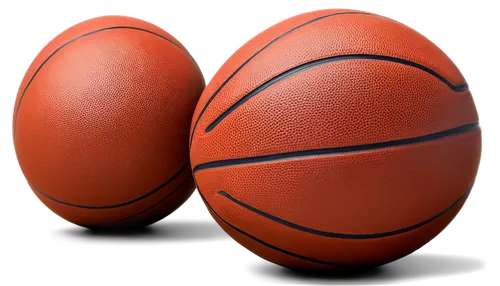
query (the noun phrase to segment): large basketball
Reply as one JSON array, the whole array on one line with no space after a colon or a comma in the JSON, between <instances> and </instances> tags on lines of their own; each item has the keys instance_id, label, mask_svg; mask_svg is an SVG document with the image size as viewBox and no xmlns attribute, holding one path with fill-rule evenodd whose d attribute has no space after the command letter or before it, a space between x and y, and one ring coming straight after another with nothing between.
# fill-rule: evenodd
<instances>
[{"instance_id":1,"label":"large basketball","mask_svg":"<svg viewBox=\"0 0 500 286\"><path fill-rule=\"evenodd\" d=\"M476 109L467 83L455 65L437 46L414 30L393 20L370 13L348 10L322 10L296 16L275 25L253 38L230 57L213 78L201 96L192 120L190 153L194 176L202 196L211 214L226 232L242 245L261 257L278 264L297 269L353 269L377 266L400 258L418 249L439 234L459 212L472 188L480 160L481 136Z\"/></svg>"},{"instance_id":2,"label":"large basketball","mask_svg":"<svg viewBox=\"0 0 500 286\"><path fill-rule=\"evenodd\" d=\"M20 86L14 110L13 127L14 143L19 164L31 188L41 201L54 212L66 220L85 227L127 227L148 225L168 215L181 205L193 193L194 185L189 164L189 125L197 100L205 85L203 77L196 63L179 41L157 26L138 19L118 16L106 16L82 22L64 31L45 46L30 66Z\"/></svg>"}]
</instances>

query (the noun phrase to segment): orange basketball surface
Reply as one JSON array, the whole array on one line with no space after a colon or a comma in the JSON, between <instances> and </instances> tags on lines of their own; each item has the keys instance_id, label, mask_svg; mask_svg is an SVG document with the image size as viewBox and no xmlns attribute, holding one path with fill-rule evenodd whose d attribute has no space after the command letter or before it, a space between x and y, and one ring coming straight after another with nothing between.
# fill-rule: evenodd
<instances>
[{"instance_id":1,"label":"orange basketball surface","mask_svg":"<svg viewBox=\"0 0 500 286\"><path fill-rule=\"evenodd\" d=\"M155 25L138 19L119 16L106 16L92 19L78 24L64 31L43 48L29 68L20 86L14 110L13 127L14 144L21 169L34 192L47 207L70 222L87 227L128 226L148 225L164 217L181 205L193 193L194 185L189 164L188 145L190 120L199 96L205 85L203 77L197 65L182 44L169 34Z\"/></svg>"},{"instance_id":2,"label":"orange basketball surface","mask_svg":"<svg viewBox=\"0 0 500 286\"><path fill-rule=\"evenodd\" d=\"M380 265L400 258L416 250L435 237L451 222L466 200L474 182L480 160L481 138L477 112L466 81L451 60L435 45L419 33L400 23L378 15L354 10L322 10L299 15L278 23L256 36L232 55L216 74L204 91L195 110L191 125L190 155L194 176L203 199L211 214L226 232L242 245L261 257L284 266L301 269L353 269Z\"/></svg>"}]
</instances>

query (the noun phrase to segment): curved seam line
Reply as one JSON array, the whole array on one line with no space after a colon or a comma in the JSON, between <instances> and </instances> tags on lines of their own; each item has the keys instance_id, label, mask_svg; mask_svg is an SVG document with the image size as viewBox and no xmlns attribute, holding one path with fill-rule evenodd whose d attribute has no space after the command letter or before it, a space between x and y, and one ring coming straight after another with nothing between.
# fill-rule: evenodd
<instances>
[{"instance_id":1,"label":"curved seam line","mask_svg":"<svg viewBox=\"0 0 500 286\"><path fill-rule=\"evenodd\" d=\"M284 37L294 31L302 27L328 17L340 15L347 15L351 14L358 15L379 16L377 15L364 12L352 12L344 12L334 13L326 15L313 19L291 29L282 34L268 43L259 50L249 58L230 75L217 89L212 95L202 109L195 122L191 135L189 146L191 148L193 137L198 123L208 106L212 101L215 97L228 82L247 64L254 58L264 50L280 39Z\"/></svg>"},{"instance_id":2,"label":"curved seam line","mask_svg":"<svg viewBox=\"0 0 500 286\"><path fill-rule=\"evenodd\" d=\"M128 29L146 32L153 35L157 36L169 42L184 52L192 61L196 63L190 54L183 48L168 38L152 31L136 27L128 26L113 26L96 30L83 34L65 43L59 47L47 57L37 69L27 84L23 91L21 95L15 111L14 124L13 132L15 135L16 125L17 119L21 103L28 88L31 84L34 79L41 69L48 61L50 59L57 53L65 47L79 39L83 38L96 33L109 30L122 29Z\"/></svg>"},{"instance_id":3,"label":"curved seam line","mask_svg":"<svg viewBox=\"0 0 500 286\"><path fill-rule=\"evenodd\" d=\"M466 84L460 86L456 86L435 71L427 67L411 61L394 57L371 54L351 54L347 55L339 55L320 59L305 63L290 69L276 76L265 82L255 89L241 98L219 116L211 123L208 126L204 131L208 133L236 109L251 98L271 86L300 72L329 63L350 60L369 60L393 62L416 68L425 72L433 76L444 83L454 91L464 91L468 90L468 85Z\"/></svg>"},{"instance_id":4,"label":"curved seam line","mask_svg":"<svg viewBox=\"0 0 500 286\"><path fill-rule=\"evenodd\" d=\"M349 268L356 268L371 267L371 265L360 265L344 264L324 261L313 258L308 257L291 252L275 246L264 241L242 230L231 224L222 218L212 207L207 201L202 194L198 187L198 191L202 199L211 211L223 222L227 225L234 230L251 239L258 243L263 245L276 251L293 257L307 261L331 266Z\"/></svg>"},{"instance_id":5,"label":"curved seam line","mask_svg":"<svg viewBox=\"0 0 500 286\"><path fill-rule=\"evenodd\" d=\"M193 174L199 171L207 169L231 166L251 164L264 162L279 161L287 159L299 159L308 157L325 156L338 154L342 154L395 147L431 141L471 131L479 128L479 122L475 122L466 125L427 135L416 137L396 140L369 144L342 147L314 149L288 152L250 157L220 160L198 164L193 169Z\"/></svg>"},{"instance_id":6,"label":"curved seam line","mask_svg":"<svg viewBox=\"0 0 500 286\"><path fill-rule=\"evenodd\" d=\"M265 212L247 204L233 197L224 191L220 191L217 193L244 208L282 225L301 231L320 236L333 238L350 239L371 239L380 238L397 235L411 231L426 225L442 216L464 199L470 192L474 183L472 183L462 195L446 208L430 218L410 226L392 231L378 233L364 234L354 234L330 232L310 228L290 222Z\"/></svg>"},{"instance_id":7,"label":"curved seam line","mask_svg":"<svg viewBox=\"0 0 500 286\"><path fill-rule=\"evenodd\" d=\"M56 199L40 191L31 185L32 189L39 193L45 197L55 202L65 205L73 207L88 209L109 209L121 207L132 204L141 200L157 192L173 181L175 179L190 165L188 161L182 168L176 172L173 176L153 190L135 199L122 203L114 205L102 206L91 206L79 205L66 202Z\"/></svg>"},{"instance_id":8,"label":"curved seam line","mask_svg":"<svg viewBox=\"0 0 500 286\"><path fill-rule=\"evenodd\" d=\"M138 216L152 209L158 205L166 200L175 193L187 182L188 182L191 177L191 173L186 179L182 181L179 185L164 197L152 205L151 205L145 209L139 212L119 220L113 221L115 222L119 222L126 221L130 219Z\"/></svg>"}]
</instances>

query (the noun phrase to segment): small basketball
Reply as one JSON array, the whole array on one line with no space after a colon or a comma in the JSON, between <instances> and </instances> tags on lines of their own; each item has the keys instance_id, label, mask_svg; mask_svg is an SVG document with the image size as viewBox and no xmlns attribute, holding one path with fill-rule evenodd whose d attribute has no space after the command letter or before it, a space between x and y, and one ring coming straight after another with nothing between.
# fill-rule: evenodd
<instances>
[{"instance_id":1,"label":"small basketball","mask_svg":"<svg viewBox=\"0 0 500 286\"><path fill-rule=\"evenodd\" d=\"M91 228L106 227L131 227L144 226L160 220L178 208L194 191L194 183L189 165L189 125L197 100L205 85L200 69L183 45L169 34L155 25L138 19L119 16L105 16L82 22L64 31L45 46L32 63L21 83L14 108L13 125L14 144L20 166L32 190L45 205L61 217L78 225Z\"/></svg>"},{"instance_id":2,"label":"small basketball","mask_svg":"<svg viewBox=\"0 0 500 286\"><path fill-rule=\"evenodd\" d=\"M190 157L195 179L208 210L224 230L243 246L266 260L294 269L330 269L349 270L382 265L412 253L435 237L452 221L463 205L473 186L480 159L481 137L477 112L467 83L455 64L432 42L407 26L382 16L354 10L321 10L292 17L273 26L253 38L230 57L213 78L204 91L195 110L191 126Z\"/></svg>"}]
</instances>

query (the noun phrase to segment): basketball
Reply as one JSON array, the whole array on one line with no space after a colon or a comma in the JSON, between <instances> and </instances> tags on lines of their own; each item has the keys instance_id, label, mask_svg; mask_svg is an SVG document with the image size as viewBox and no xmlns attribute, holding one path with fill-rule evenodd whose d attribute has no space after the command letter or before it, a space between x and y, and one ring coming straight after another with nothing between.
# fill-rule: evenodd
<instances>
[{"instance_id":1,"label":"basketball","mask_svg":"<svg viewBox=\"0 0 500 286\"><path fill-rule=\"evenodd\" d=\"M455 64L432 42L414 30L398 22L379 15L353 10L322 10L299 15L280 22L254 37L232 55L217 72L200 97L191 122L190 155L195 181L210 213L225 231L240 244L264 259L294 269L327 269L348 270L375 267L403 257L418 249L435 237L452 221L462 207L472 188L479 165L481 149L481 135L476 108L467 83Z\"/></svg>"},{"instance_id":2,"label":"basketball","mask_svg":"<svg viewBox=\"0 0 500 286\"><path fill-rule=\"evenodd\" d=\"M126 227L137 227L149 225L163 218L175 210L187 200L194 190L194 184L189 163L189 130L191 118L198 99L205 85L201 71L184 46L167 32L152 24L138 19L121 16L105 16L82 22L64 31L47 44L36 57L28 69L21 83L15 104L13 119L13 138L18 161L29 185L37 197L57 215L75 224L89 228Z\"/></svg>"}]
</instances>

